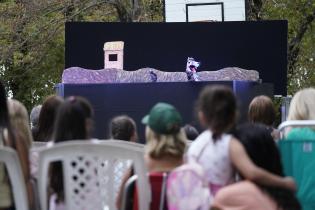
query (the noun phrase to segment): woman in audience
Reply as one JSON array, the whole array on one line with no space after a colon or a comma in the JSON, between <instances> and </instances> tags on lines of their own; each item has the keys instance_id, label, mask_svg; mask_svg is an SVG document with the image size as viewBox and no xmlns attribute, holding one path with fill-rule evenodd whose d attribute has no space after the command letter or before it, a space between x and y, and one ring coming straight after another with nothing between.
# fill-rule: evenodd
<instances>
[{"instance_id":1,"label":"woman in audience","mask_svg":"<svg viewBox=\"0 0 315 210\"><path fill-rule=\"evenodd\" d=\"M52 136L54 128L55 121L58 109L64 100L60 97L55 95L53 95L46 98L42 106L39 117L38 126L38 130L37 135L33 136L35 141L47 142L51 140L52 140Z\"/></svg>"},{"instance_id":2,"label":"woman in audience","mask_svg":"<svg viewBox=\"0 0 315 210\"><path fill-rule=\"evenodd\" d=\"M92 130L93 120L92 122L93 112L90 103L82 97L77 97L71 96L64 101L61 105L58 112L55 124L54 129L53 139L54 143L69 141L74 140L86 140L90 139ZM62 164L59 162L52 164L50 178L50 186L52 193L50 197L50 210L60 210L64 209L64 196L63 179Z\"/></svg>"},{"instance_id":3,"label":"woman in audience","mask_svg":"<svg viewBox=\"0 0 315 210\"><path fill-rule=\"evenodd\" d=\"M258 185L247 180L245 180L235 184L229 185L218 192L214 199L213 206L223 210L235 209L250 210L275 210L279 209L286 210L300 210L301 208L298 201L292 192L284 188L267 186L265 185ZM257 124L246 124L238 128L235 133L235 137L238 138L244 147L250 158L256 165L274 174L281 176L283 176L283 172L281 162L280 155L276 145L267 127Z\"/></svg>"},{"instance_id":4,"label":"woman in audience","mask_svg":"<svg viewBox=\"0 0 315 210\"><path fill-rule=\"evenodd\" d=\"M110 138L118 140L122 140L134 142L137 142L138 139L137 130L136 124L133 119L128 116L124 115L122 115L113 118L110 123Z\"/></svg>"},{"instance_id":5,"label":"woman in audience","mask_svg":"<svg viewBox=\"0 0 315 210\"><path fill-rule=\"evenodd\" d=\"M233 169L235 168L246 178L250 180L261 184L273 186L285 187L290 189L294 189L295 185L293 180L289 178L283 178L272 174L256 166L249 158L243 146L235 138L228 134L229 130L233 128L234 126L237 114L236 100L234 94L228 87L222 86L209 86L203 89L199 97L199 116L201 124L208 128L208 129L198 136L198 137L191 145L188 151L188 161L196 161L202 165L208 177L209 187L212 195L215 195L218 190L223 187L234 182L235 173Z\"/></svg>"},{"instance_id":6,"label":"woman in audience","mask_svg":"<svg viewBox=\"0 0 315 210\"><path fill-rule=\"evenodd\" d=\"M315 120L315 89L313 88L306 88L308 89L304 89L297 92L292 99L289 110L288 119L289 120ZM315 140L315 132L314 127L304 127L302 128L292 128L288 133L286 137L286 139L291 140Z\"/></svg>"},{"instance_id":7,"label":"woman in audience","mask_svg":"<svg viewBox=\"0 0 315 210\"><path fill-rule=\"evenodd\" d=\"M260 123L266 125L270 131L272 136L273 136L274 140L278 140L280 138L280 134L279 131L274 128L274 124L276 116L276 112L272 101L269 97L262 95L254 98L251 102L249 106L248 116L249 120L249 122L256 123Z\"/></svg>"},{"instance_id":8,"label":"woman in audience","mask_svg":"<svg viewBox=\"0 0 315 210\"><path fill-rule=\"evenodd\" d=\"M20 103L14 100L7 101L4 87L0 81L0 147L7 146L13 148L18 154L22 169L23 174L25 179L25 183L27 191L29 203L30 208L33 208L33 193L30 175L29 170L28 154L30 142L32 141L27 134L27 129L24 125L28 123L28 117L27 112L24 106ZM0 209L14 209L14 204L11 191L10 182L3 164L0 164ZM14 123L11 125L10 120Z\"/></svg>"}]
</instances>

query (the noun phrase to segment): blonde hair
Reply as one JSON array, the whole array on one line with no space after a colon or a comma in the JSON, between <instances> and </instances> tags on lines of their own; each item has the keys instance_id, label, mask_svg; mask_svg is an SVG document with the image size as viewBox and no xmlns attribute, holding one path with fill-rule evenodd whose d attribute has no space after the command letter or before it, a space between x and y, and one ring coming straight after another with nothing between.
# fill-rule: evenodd
<instances>
[{"instance_id":1,"label":"blonde hair","mask_svg":"<svg viewBox=\"0 0 315 210\"><path fill-rule=\"evenodd\" d=\"M289 109L288 120L315 120L315 89L313 88L307 88L297 92L294 96L291 102Z\"/></svg>"},{"instance_id":2,"label":"blonde hair","mask_svg":"<svg viewBox=\"0 0 315 210\"><path fill-rule=\"evenodd\" d=\"M8 99L8 104L9 116L12 127L14 131L19 131L21 135L26 141L25 143L30 147L33 141L32 135L31 133L28 115L28 113L24 105L20 102L16 100L12 99Z\"/></svg>"},{"instance_id":3,"label":"blonde hair","mask_svg":"<svg viewBox=\"0 0 315 210\"><path fill-rule=\"evenodd\" d=\"M167 134L169 135L155 133L154 131L147 126L146 129L146 137L147 143L145 149L146 149L146 153L153 159L161 159L167 157L182 158L184 154L186 147L186 141L187 141L185 133L183 129L182 129L176 134Z\"/></svg>"}]
</instances>

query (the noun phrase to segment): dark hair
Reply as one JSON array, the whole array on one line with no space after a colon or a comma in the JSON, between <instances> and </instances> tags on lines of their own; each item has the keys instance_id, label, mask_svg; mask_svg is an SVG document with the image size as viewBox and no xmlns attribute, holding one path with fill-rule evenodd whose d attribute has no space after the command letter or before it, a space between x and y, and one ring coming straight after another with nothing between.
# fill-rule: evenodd
<instances>
[{"instance_id":1,"label":"dark hair","mask_svg":"<svg viewBox=\"0 0 315 210\"><path fill-rule=\"evenodd\" d=\"M12 129L9 116L9 111L8 109L7 100L5 88L2 82L0 80L0 128L1 130L0 131L3 131L2 129L7 129L9 137L8 140L10 140L10 141L12 145L8 145L6 146L11 146L14 148L16 148L15 140L15 136ZM0 132L0 135L4 135L2 134L4 133Z\"/></svg>"},{"instance_id":2,"label":"dark hair","mask_svg":"<svg viewBox=\"0 0 315 210\"><path fill-rule=\"evenodd\" d=\"M194 140L198 137L199 133L197 129L191 125L187 124L184 126L184 130L188 140Z\"/></svg>"},{"instance_id":3,"label":"dark hair","mask_svg":"<svg viewBox=\"0 0 315 210\"><path fill-rule=\"evenodd\" d=\"M136 130L136 125L133 119L128 116L124 115L120 116L118 116L113 118L110 123L110 128L111 138L121 140L125 140L130 141L133 135L135 134Z\"/></svg>"},{"instance_id":4,"label":"dark hair","mask_svg":"<svg viewBox=\"0 0 315 210\"><path fill-rule=\"evenodd\" d=\"M62 142L72 140L83 140L89 138L89 132L87 129L86 124L87 120L91 119L93 114L91 106L89 102L85 99L81 97L77 97L71 96L64 101L61 105L58 111L56 120L54 128L54 142ZM64 196L63 177L62 172L63 170L61 162L54 162L52 165L51 171L50 186L57 195L57 202L64 201Z\"/></svg>"},{"instance_id":5,"label":"dark hair","mask_svg":"<svg viewBox=\"0 0 315 210\"><path fill-rule=\"evenodd\" d=\"M251 102L249 106L248 117L250 122L257 123L261 123L270 126L272 126L275 120L276 114L274 106L272 101L269 97L262 95L254 98Z\"/></svg>"},{"instance_id":6,"label":"dark hair","mask_svg":"<svg viewBox=\"0 0 315 210\"><path fill-rule=\"evenodd\" d=\"M7 103L7 99L6 95L5 88L0 80L0 128L5 128L9 126L9 117Z\"/></svg>"},{"instance_id":7,"label":"dark hair","mask_svg":"<svg viewBox=\"0 0 315 210\"><path fill-rule=\"evenodd\" d=\"M47 141L52 140L52 136L57 113L58 109L64 100L61 97L54 95L51 96L47 97L44 102L40 111L38 122L38 129L37 133L34 137L35 142L36 141L42 141L46 142Z\"/></svg>"},{"instance_id":8,"label":"dark hair","mask_svg":"<svg viewBox=\"0 0 315 210\"><path fill-rule=\"evenodd\" d=\"M235 137L241 142L252 161L258 166L272 173L282 176L284 176L281 161L280 154L276 145L267 127L261 124L245 124L238 127L234 132ZM274 199L277 204L281 209L292 210L296 210L301 209L299 202L291 191L277 187L272 187L268 186L258 185L259 187Z\"/></svg>"},{"instance_id":9,"label":"dark hair","mask_svg":"<svg viewBox=\"0 0 315 210\"><path fill-rule=\"evenodd\" d=\"M92 120L92 116L93 114L91 106L89 102L85 99L81 97L77 97L71 96L65 100L59 108L54 128L54 142L60 142L70 140L76 140L85 139L89 138L90 134L86 127L87 120Z\"/></svg>"},{"instance_id":10,"label":"dark hair","mask_svg":"<svg viewBox=\"0 0 315 210\"><path fill-rule=\"evenodd\" d=\"M218 139L221 135L223 133L227 131L234 126L236 118L237 107L236 103L236 99L231 89L225 86L219 85L214 85L212 86L206 86L201 92L199 96L198 103L198 107L205 117L206 123L209 127L211 129L214 141Z\"/></svg>"}]
</instances>

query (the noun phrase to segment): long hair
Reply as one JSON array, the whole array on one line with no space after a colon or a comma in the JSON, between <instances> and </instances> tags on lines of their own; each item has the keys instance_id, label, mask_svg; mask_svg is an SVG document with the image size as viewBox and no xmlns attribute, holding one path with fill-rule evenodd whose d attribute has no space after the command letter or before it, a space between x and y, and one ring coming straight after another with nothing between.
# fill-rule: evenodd
<instances>
[{"instance_id":1,"label":"long hair","mask_svg":"<svg viewBox=\"0 0 315 210\"><path fill-rule=\"evenodd\" d=\"M38 122L38 131L35 137L34 138L35 141L42 141L46 142L47 141L52 140L52 136L54 128L54 124L55 122L58 109L64 100L61 97L54 95L47 97L44 102L40 111Z\"/></svg>"},{"instance_id":2,"label":"long hair","mask_svg":"<svg viewBox=\"0 0 315 210\"><path fill-rule=\"evenodd\" d=\"M87 127L87 121L91 119L93 114L91 106L89 102L85 99L81 97L77 97L71 96L64 101L61 105L58 111L57 116L55 123L53 136L54 142L61 142L75 140L84 140L89 138L89 134L90 132ZM64 201L64 194L63 177L62 173L63 169L61 162L56 162L51 165L50 186L54 192L57 196L57 202L61 202Z\"/></svg>"},{"instance_id":3,"label":"long hair","mask_svg":"<svg viewBox=\"0 0 315 210\"><path fill-rule=\"evenodd\" d=\"M258 166L272 173L280 176L284 176L283 170L281 162L280 154L276 145L267 127L261 124L245 124L237 128L234 134L237 139L241 142L252 161ZM280 209L291 210L297 210L301 209L300 205L298 201L292 192L286 189L261 185L257 185L261 188L260 189L266 192L270 197L274 199Z\"/></svg>"},{"instance_id":4,"label":"long hair","mask_svg":"<svg viewBox=\"0 0 315 210\"><path fill-rule=\"evenodd\" d=\"M87 129L87 121L91 121L93 113L90 103L85 99L81 97L77 97L71 96L65 100L63 104L60 106L55 123L54 130L54 141L59 142L71 140L76 140L85 139L89 138L90 134L90 130Z\"/></svg>"},{"instance_id":5,"label":"long hair","mask_svg":"<svg viewBox=\"0 0 315 210\"><path fill-rule=\"evenodd\" d=\"M31 133L28 115L27 111L24 105L20 102L14 99L9 99L8 102L9 115L11 123L11 125L14 131L20 133L21 137L25 142L29 148L30 148L33 141L33 138Z\"/></svg>"},{"instance_id":6,"label":"long hair","mask_svg":"<svg viewBox=\"0 0 315 210\"><path fill-rule=\"evenodd\" d=\"M233 127L236 119L237 111L237 105L235 96L231 89L225 86L219 85L215 85L213 86L208 86L204 88L201 92L199 96L198 103L198 108L203 114L205 118L207 126L211 129L214 141L215 141L225 132L226 132Z\"/></svg>"},{"instance_id":7,"label":"long hair","mask_svg":"<svg viewBox=\"0 0 315 210\"><path fill-rule=\"evenodd\" d=\"M9 118L7 104L7 99L6 95L5 88L0 80L0 126L1 128L5 128L9 126Z\"/></svg>"},{"instance_id":8,"label":"long hair","mask_svg":"<svg viewBox=\"0 0 315 210\"><path fill-rule=\"evenodd\" d=\"M14 133L13 133L11 125L9 116L9 112L7 104L7 99L6 95L5 88L2 82L0 80L0 135L4 135L3 134L4 129L7 129L8 135L8 143L11 144L6 146L12 146L10 147L16 148L15 139Z\"/></svg>"}]
</instances>

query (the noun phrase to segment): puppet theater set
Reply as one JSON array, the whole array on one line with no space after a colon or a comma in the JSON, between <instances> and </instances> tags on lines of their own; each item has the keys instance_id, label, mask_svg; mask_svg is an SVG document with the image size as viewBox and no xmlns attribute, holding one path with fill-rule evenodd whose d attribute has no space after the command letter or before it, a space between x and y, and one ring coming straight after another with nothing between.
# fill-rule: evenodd
<instances>
[{"instance_id":1,"label":"puppet theater set","mask_svg":"<svg viewBox=\"0 0 315 210\"><path fill-rule=\"evenodd\" d=\"M75 95L83 96L90 101L94 109L95 126L94 137L102 139L107 138L108 124L111 118L117 115L126 114L136 120L141 141L144 139L144 127L141 123L141 119L155 103L163 101L173 104L182 114L184 122L199 127L194 109L199 92L205 85L222 84L231 87L238 98L240 113L240 121L246 121L248 105L255 96L263 94L268 96L279 95L286 95L287 45L287 21L246 22L234 21L232 22L182 23L92 23L76 22L66 23L66 47L65 58L66 64L61 83L56 85L56 90L58 94L64 97ZM188 75L189 71L196 71L197 81Z\"/></svg>"}]
</instances>

